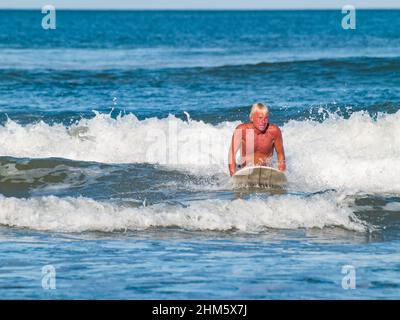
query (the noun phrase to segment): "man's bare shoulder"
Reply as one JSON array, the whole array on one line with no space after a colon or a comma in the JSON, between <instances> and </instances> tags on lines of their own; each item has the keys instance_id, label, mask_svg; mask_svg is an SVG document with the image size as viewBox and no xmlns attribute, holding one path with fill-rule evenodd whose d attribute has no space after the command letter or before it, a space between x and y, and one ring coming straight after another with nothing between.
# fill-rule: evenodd
<instances>
[{"instance_id":1,"label":"man's bare shoulder","mask_svg":"<svg viewBox=\"0 0 400 320\"><path fill-rule=\"evenodd\" d=\"M253 127L252 123L241 123L243 124L239 124L236 128L236 130L249 129L253 128Z\"/></svg>"},{"instance_id":2,"label":"man's bare shoulder","mask_svg":"<svg viewBox=\"0 0 400 320\"><path fill-rule=\"evenodd\" d=\"M273 131L280 131L280 129L276 124L270 123L269 126L270 130Z\"/></svg>"},{"instance_id":3,"label":"man's bare shoulder","mask_svg":"<svg viewBox=\"0 0 400 320\"><path fill-rule=\"evenodd\" d=\"M269 128L270 132L274 134L279 134L277 135L281 134L281 130L280 129L277 125L270 123Z\"/></svg>"}]
</instances>

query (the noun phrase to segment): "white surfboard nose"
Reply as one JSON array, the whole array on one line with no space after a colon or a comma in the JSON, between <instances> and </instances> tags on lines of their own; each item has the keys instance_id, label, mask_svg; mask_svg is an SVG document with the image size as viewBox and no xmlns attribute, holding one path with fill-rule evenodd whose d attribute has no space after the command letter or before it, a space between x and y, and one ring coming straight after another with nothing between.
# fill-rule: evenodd
<instances>
[{"instance_id":1,"label":"white surfboard nose","mask_svg":"<svg viewBox=\"0 0 400 320\"><path fill-rule=\"evenodd\" d=\"M284 173L276 169L271 167L261 166L249 166L239 170L234 174L232 178L235 185L254 186L282 186L288 182Z\"/></svg>"}]
</instances>

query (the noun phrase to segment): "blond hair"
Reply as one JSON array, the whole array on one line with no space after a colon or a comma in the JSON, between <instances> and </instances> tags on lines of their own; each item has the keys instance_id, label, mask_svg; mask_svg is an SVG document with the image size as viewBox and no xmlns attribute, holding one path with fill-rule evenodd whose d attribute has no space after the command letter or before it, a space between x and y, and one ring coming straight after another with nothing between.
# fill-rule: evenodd
<instances>
[{"instance_id":1,"label":"blond hair","mask_svg":"<svg viewBox=\"0 0 400 320\"><path fill-rule=\"evenodd\" d=\"M260 111L266 114L267 115L269 114L269 110L268 106L267 106L262 103L256 103L252 105L249 117L251 120L251 118L255 112L259 112Z\"/></svg>"}]
</instances>

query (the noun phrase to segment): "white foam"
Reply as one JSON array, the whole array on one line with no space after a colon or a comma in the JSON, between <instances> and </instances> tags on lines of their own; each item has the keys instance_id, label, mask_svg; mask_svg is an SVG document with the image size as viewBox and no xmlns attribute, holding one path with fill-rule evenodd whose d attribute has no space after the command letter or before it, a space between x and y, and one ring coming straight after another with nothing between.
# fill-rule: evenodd
<instances>
[{"instance_id":1,"label":"white foam","mask_svg":"<svg viewBox=\"0 0 400 320\"><path fill-rule=\"evenodd\" d=\"M232 133L238 122L225 122L215 125L193 120L184 121L172 116L162 119L152 118L141 121L131 114L113 119L107 114L96 113L93 119L83 119L69 128L60 124L50 125L41 122L23 126L11 120L0 128L0 154L17 157L61 157L75 160L94 161L108 163L144 163L161 164L200 175L227 175L228 150ZM400 111L395 114L382 114L375 120L365 113L361 112L354 113L348 120L332 115L322 123L315 121L290 121L282 127L288 167L287 175L291 184L303 190L318 190L329 188L345 190L371 192L400 192L400 115Z\"/></svg>"},{"instance_id":2,"label":"white foam","mask_svg":"<svg viewBox=\"0 0 400 320\"><path fill-rule=\"evenodd\" d=\"M288 158L290 178L302 185L312 186L317 189L328 187L357 191L374 192L400 192L400 112L390 115L384 114L378 115L376 122L367 113L359 112L355 113L348 119L332 116L322 123L311 121L291 121L284 126L285 146Z\"/></svg>"},{"instance_id":3,"label":"white foam","mask_svg":"<svg viewBox=\"0 0 400 320\"><path fill-rule=\"evenodd\" d=\"M191 202L188 207L178 207L173 205L159 204L146 207L125 207L112 203L100 202L86 198L61 198L52 196L24 199L0 197L0 224L12 227L24 227L38 230L66 232L99 231L141 230L153 227L175 227L193 230L211 230L222 231L235 229L250 233L266 231L267 228L285 229L339 227L350 230L367 231L366 225L357 220L348 206L341 202L340 197L324 194L306 198L293 195L285 195L270 197L266 200L257 199L245 200L208 200Z\"/></svg>"},{"instance_id":4,"label":"white foam","mask_svg":"<svg viewBox=\"0 0 400 320\"><path fill-rule=\"evenodd\" d=\"M75 160L94 161L106 163L142 163L163 164L189 170L193 172L201 172L210 174L218 172L224 172L227 167L228 142L236 123L225 122L217 126L198 121L183 121L171 115L167 118L162 119L152 118L141 121L131 114L114 119L108 114L102 114L95 112L96 116L91 119L82 119L77 123L68 128L60 124L50 125L43 122L23 126L9 119L5 125L0 127L0 154L17 157L30 157L34 158L55 157L61 157ZM206 166L209 170L205 171Z\"/></svg>"}]
</instances>

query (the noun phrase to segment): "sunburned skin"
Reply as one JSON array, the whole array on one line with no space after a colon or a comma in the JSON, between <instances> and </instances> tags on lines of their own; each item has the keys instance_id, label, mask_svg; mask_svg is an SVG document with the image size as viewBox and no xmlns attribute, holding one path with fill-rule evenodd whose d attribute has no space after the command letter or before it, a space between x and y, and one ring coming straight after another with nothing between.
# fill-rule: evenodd
<instances>
[{"instance_id":1,"label":"sunburned skin","mask_svg":"<svg viewBox=\"0 0 400 320\"><path fill-rule=\"evenodd\" d=\"M282 135L280 129L276 125L269 123L268 114L261 112L255 112L251 118L251 122L239 125L235 130L229 152L229 169L231 177L236 171L236 161L235 156L240 147L241 151L241 167L252 165L262 165L271 166L274 149L276 149L278 161L278 169L282 171L286 169Z\"/></svg>"}]
</instances>

